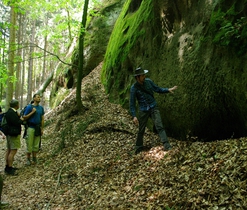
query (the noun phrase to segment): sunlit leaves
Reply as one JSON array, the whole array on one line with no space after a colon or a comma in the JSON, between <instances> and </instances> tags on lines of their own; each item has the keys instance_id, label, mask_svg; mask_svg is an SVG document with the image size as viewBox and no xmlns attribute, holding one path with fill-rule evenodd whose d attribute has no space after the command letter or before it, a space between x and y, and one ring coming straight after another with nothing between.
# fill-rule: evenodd
<instances>
[{"instance_id":1,"label":"sunlit leaves","mask_svg":"<svg viewBox=\"0 0 247 210\"><path fill-rule=\"evenodd\" d=\"M19 1L15 1L16 7L18 13L25 13L29 19L26 26L26 33L31 33L30 30L31 26L29 26L34 20L36 23L36 39L40 41L39 45L43 47L43 37L48 35L48 43L58 46L57 48L61 47L61 43L66 43L65 50L71 42L73 38L78 36L78 32L80 28L80 24L83 6L84 1L64 0L39 0L34 2L30 0L21 0ZM7 6L9 1L4 1L5 5ZM53 52L59 54L59 51Z\"/></svg>"},{"instance_id":2,"label":"sunlit leaves","mask_svg":"<svg viewBox=\"0 0 247 210\"><path fill-rule=\"evenodd\" d=\"M6 83L8 76L7 75L7 71L6 66L0 63L0 83L4 85L6 88Z\"/></svg>"}]
</instances>

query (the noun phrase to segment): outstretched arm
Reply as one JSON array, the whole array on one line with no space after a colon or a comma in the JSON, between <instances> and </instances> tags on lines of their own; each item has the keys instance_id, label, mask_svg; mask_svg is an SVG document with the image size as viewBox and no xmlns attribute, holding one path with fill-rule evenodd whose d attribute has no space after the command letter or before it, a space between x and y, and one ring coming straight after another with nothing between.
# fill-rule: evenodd
<instances>
[{"instance_id":1,"label":"outstretched arm","mask_svg":"<svg viewBox=\"0 0 247 210\"><path fill-rule=\"evenodd\" d=\"M177 86L175 86L173 87L168 89L170 93L173 93L174 90L177 89Z\"/></svg>"}]
</instances>

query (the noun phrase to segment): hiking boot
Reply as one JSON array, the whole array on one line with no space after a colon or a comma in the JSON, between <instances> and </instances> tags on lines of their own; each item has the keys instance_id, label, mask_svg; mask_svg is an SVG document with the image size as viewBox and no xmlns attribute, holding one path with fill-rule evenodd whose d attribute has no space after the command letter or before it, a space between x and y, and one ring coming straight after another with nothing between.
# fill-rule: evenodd
<instances>
[{"instance_id":1,"label":"hiking boot","mask_svg":"<svg viewBox=\"0 0 247 210\"><path fill-rule=\"evenodd\" d=\"M38 164L36 163L38 162L36 157L33 157L33 160L34 164Z\"/></svg>"},{"instance_id":2,"label":"hiking boot","mask_svg":"<svg viewBox=\"0 0 247 210\"><path fill-rule=\"evenodd\" d=\"M5 173L7 173L9 169L9 168L6 164L5 170L4 168Z\"/></svg>"},{"instance_id":3,"label":"hiking boot","mask_svg":"<svg viewBox=\"0 0 247 210\"><path fill-rule=\"evenodd\" d=\"M10 175L15 176L17 175L16 170L15 170L11 167L10 166L6 172L6 174Z\"/></svg>"},{"instance_id":4,"label":"hiking boot","mask_svg":"<svg viewBox=\"0 0 247 210\"><path fill-rule=\"evenodd\" d=\"M18 171L18 168L12 167L7 166L7 164L4 170L6 174L7 172L8 174L9 170L11 170L11 168L13 169L12 170L16 171L17 169Z\"/></svg>"},{"instance_id":5,"label":"hiking boot","mask_svg":"<svg viewBox=\"0 0 247 210\"><path fill-rule=\"evenodd\" d=\"M31 164L31 163L30 159L27 159L26 164L28 166L32 165Z\"/></svg>"},{"instance_id":6,"label":"hiking boot","mask_svg":"<svg viewBox=\"0 0 247 210\"><path fill-rule=\"evenodd\" d=\"M171 150L172 148L172 147L169 143L165 143L164 146L164 150L167 151Z\"/></svg>"}]
</instances>

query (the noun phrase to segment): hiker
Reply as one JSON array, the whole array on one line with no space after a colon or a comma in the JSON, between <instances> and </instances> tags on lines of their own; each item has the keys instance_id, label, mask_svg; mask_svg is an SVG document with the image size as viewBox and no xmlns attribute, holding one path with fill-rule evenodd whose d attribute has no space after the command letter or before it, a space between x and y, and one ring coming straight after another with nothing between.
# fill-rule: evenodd
<instances>
[{"instance_id":1,"label":"hiker","mask_svg":"<svg viewBox=\"0 0 247 210\"><path fill-rule=\"evenodd\" d=\"M11 175L16 175L16 168L15 168L11 165L13 165L14 158L17 152L17 151L21 146L20 138L21 132L21 125L23 120L22 116L21 119L17 111L19 108L19 101L15 99L14 99L10 101L10 107L8 111L7 111L5 115L8 126L8 133L6 137L7 139L7 143L6 162L5 173Z\"/></svg>"},{"instance_id":2,"label":"hiker","mask_svg":"<svg viewBox=\"0 0 247 210\"><path fill-rule=\"evenodd\" d=\"M39 104L41 99L39 94L34 94L33 99L33 104L29 104L25 110L23 118L28 121L28 125L26 142L27 156L27 160L26 164L31 166L31 153L32 155L32 160L35 165L37 162L37 154L39 150L40 143L42 134L43 134L44 122L44 108L40 105Z\"/></svg>"},{"instance_id":3,"label":"hiker","mask_svg":"<svg viewBox=\"0 0 247 210\"><path fill-rule=\"evenodd\" d=\"M140 153L144 149L143 144L143 137L145 130L149 117L151 117L160 138L164 146L164 150L167 151L172 149L163 126L159 110L155 99L153 95L154 92L161 93L169 93L169 92L173 93L173 90L177 89L177 85L171 88L163 88L159 87L150 79L145 77L147 72L148 74L148 70L145 70L140 67L135 70L134 78L135 76L136 82L131 86L130 95L130 112L133 118L133 122L137 125L139 125L139 129L136 142L135 149L136 154ZM139 116L137 119L136 112L136 98L139 105Z\"/></svg>"}]
</instances>

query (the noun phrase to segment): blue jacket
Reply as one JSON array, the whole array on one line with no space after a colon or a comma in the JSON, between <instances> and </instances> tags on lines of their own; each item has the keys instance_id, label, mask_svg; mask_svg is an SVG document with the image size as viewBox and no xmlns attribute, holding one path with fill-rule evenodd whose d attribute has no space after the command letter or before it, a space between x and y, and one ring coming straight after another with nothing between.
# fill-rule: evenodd
<instances>
[{"instance_id":1,"label":"blue jacket","mask_svg":"<svg viewBox=\"0 0 247 210\"><path fill-rule=\"evenodd\" d=\"M156 101L153 95L155 93L153 92L162 93L167 93L169 92L168 88L162 88L156 85L151 79L147 78L146 78L143 84L144 85L142 85L137 82L131 86L130 93L130 112L132 116L132 117L136 117L136 98L137 100L139 105L139 109L142 111L147 111L156 106Z\"/></svg>"},{"instance_id":2,"label":"blue jacket","mask_svg":"<svg viewBox=\"0 0 247 210\"><path fill-rule=\"evenodd\" d=\"M27 119L29 127L35 127L37 125L41 124L42 118L42 117L44 114L44 110L42 106L38 105L37 106L29 104L26 109L24 113L24 116L29 114L32 111L33 107L37 110L36 111L28 120Z\"/></svg>"}]
</instances>

